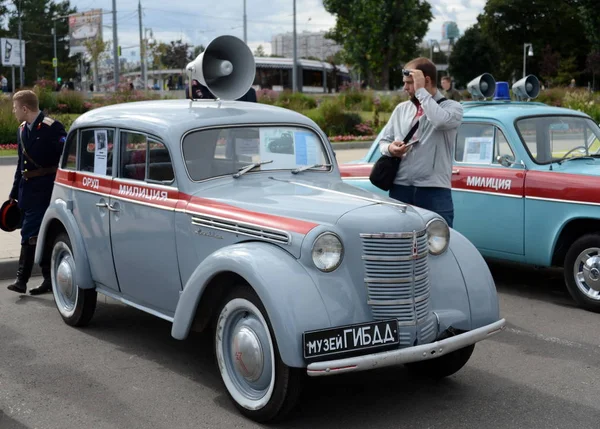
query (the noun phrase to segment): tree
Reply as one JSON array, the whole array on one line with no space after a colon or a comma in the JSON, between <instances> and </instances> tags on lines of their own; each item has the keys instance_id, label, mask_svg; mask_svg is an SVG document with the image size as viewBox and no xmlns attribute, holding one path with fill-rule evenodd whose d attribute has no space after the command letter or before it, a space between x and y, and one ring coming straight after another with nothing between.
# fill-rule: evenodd
<instances>
[{"instance_id":1,"label":"tree","mask_svg":"<svg viewBox=\"0 0 600 429\"><path fill-rule=\"evenodd\" d=\"M593 78L592 87L595 91L596 83L595 78L596 74L600 73L600 51L594 51L588 55L586 62L586 71L592 74Z\"/></svg>"},{"instance_id":2,"label":"tree","mask_svg":"<svg viewBox=\"0 0 600 429\"><path fill-rule=\"evenodd\" d=\"M262 44L258 46L254 52L254 55L258 57L265 57L267 56L263 46L262 45Z\"/></svg>"},{"instance_id":3,"label":"tree","mask_svg":"<svg viewBox=\"0 0 600 429\"><path fill-rule=\"evenodd\" d=\"M171 41L169 45L166 45L166 48L164 52L161 56L161 61L167 68L178 69L184 69L187 64L192 60L189 53L190 46L186 43L183 43L181 39L175 41Z\"/></svg>"},{"instance_id":4,"label":"tree","mask_svg":"<svg viewBox=\"0 0 600 429\"><path fill-rule=\"evenodd\" d=\"M453 77L457 86L465 86L472 79L486 72L495 75L495 71L499 64L496 48L492 42L488 39L482 31L480 26L476 24L465 31L464 35L458 39L450 56L449 61L449 72Z\"/></svg>"},{"instance_id":5,"label":"tree","mask_svg":"<svg viewBox=\"0 0 600 429\"><path fill-rule=\"evenodd\" d=\"M43 78L54 80L54 70L52 66L53 50L53 41L52 30L54 26L53 17L68 15L77 11L71 7L68 0L57 3L51 0L23 0L14 2L14 9L8 15L8 29L5 34L9 37L18 38L18 16L21 11L22 33L23 39L26 44L26 54L24 70L25 85L32 85L34 81ZM68 33L68 19L56 19L57 39L57 54L60 73L62 78L76 77L77 57L69 57L69 47L67 39ZM5 7L5 2L0 7L0 13Z\"/></svg>"},{"instance_id":6,"label":"tree","mask_svg":"<svg viewBox=\"0 0 600 429\"><path fill-rule=\"evenodd\" d=\"M164 69L165 65L163 64L162 59L166 54L169 46L165 43L154 40L148 43L148 47L147 50L149 54L152 59L150 64L152 69L155 70Z\"/></svg>"},{"instance_id":7,"label":"tree","mask_svg":"<svg viewBox=\"0 0 600 429\"><path fill-rule=\"evenodd\" d=\"M108 56L107 54L110 49L111 41L104 41L98 37L94 39L89 39L84 42L84 44L91 58L92 63L94 68L94 90L98 91L99 85L99 75L98 64Z\"/></svg>"},{"instance_id":8,"label":"tree","mask_svg":"<svg viewBox=\"0 0 600 429\"><path fill-rule=\"evenodd\" d=\"M600 15L598 12L598 0L567 0L569 4L570 4L578 9L584 29L583 33L585 34L592 47L592 49L596 51L600 50Z\"/></svg>"},{"instance_id":9,"label":"tree","mask_svg":"<svg viewBox=\"0 0 600 429\"><path fill-rule=\"evenodd\" d=\"M204 45L201 44L201 45L194 47L194 51L193 56L195 58L199 55L205 51L205 49Z\"/></svg>"},{"instance_id":10,"label":"tree","mask_svg":"<svg viewBox=\"0 0 600 429\"><path fill-rule=\"evenodd\" d=\"M518 0L488 0L482 14L478 17L478 21L484 34L495 44L500 58L499 69L493 74L496 79L509 80L522 77L523 63L523 43L533 43L535 57L526 57L527 65L527 74L539 74L541 61L540 53L545 45L549 45L563 57L575 57L577 66L583 69L586 55L589 51L589 43L582 29L581 17L578 9L569 4L569 0L530 0L526 1Z\"/></svg>"},{"instance_id":11,"label":"tree","mask_svg":"<svg viewBox=\"0 0 600 429\"><path fill-rule=\"evenodd\" d=\"M558 72L561 58L559 53L553 51L550 45L546 45L541 55L542 57L540 65L540 77L550 85L554 83L554 79Z\"/></svg>"},{"instance_id":12,"label":"tree","mask_svg":"<svg viewBox=\"0 0 600 429\"><path fill-rule=\"evenodd\" d=\"M350 63L364 75L371 86L390 89L390 73L403 61L408 61L417 55L419 42L427 32L429 23L433 17L430 4L423 0L323 0L324 8L330 13L336 16L336 27L325 36L343 45Z\"/></svg>"}]
</instances>

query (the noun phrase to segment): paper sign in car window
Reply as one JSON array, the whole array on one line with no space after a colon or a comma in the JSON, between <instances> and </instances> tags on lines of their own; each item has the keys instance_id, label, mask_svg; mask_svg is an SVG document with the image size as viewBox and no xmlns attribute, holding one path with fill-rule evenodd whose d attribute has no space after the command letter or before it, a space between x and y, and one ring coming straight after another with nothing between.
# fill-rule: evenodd
<instances>
[{"instance_id":1,"label":"paper sign in car window","mask_svg":"<svg viewBox=\"0 0 600 429\"><path fill-rule=\"evenodd\" d=\"M107 130L94 130L95 144L95 148L94 173L104 175L106 175L107 171L108 142L107 134Z\"/></svg>"},{"instance_id":2,"label":"paper sign in car window","mask_svg":"<svg viewBox=\"0 0 600 429\"><path fill-rule=\"evenodd\" d=\"M296 168L294 132L288 128L260 128L260 157L261 161L273 160L273 163L264 165L262 169L277 169Z\"/></svg>"},{"instance_id":3,"label":"paper sign in car window","mask_svg":"<svg viewBox=\"0 0 600 429\"><path fill-rule=\"evenodd\" d=\"M296 162L297 165L311 165L322 162L321 156L321 151L319 147L320 143L313 132L307 131L295 131L295 140Z\"/></svg>"},{"instance_id":4,"label":"paper sign in car window","mask_svg":"<svg viewBox=\"0 0 600 429\"><path fill-rule=\"evenodd\" d=\"M467 137L465 140L465 148L463 156L463 162L470 163L491 163L493 156L493 137Z\"/></svg>"}]
</instances>

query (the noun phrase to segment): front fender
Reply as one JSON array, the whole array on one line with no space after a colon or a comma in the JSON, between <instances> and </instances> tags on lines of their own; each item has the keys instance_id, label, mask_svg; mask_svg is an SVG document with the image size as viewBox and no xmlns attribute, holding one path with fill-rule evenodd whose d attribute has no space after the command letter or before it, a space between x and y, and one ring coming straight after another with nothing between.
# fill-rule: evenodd
<instances>
[{"instance_id":1,"label":"front fender","mask_svg":"<svg viewBox=\"0 0 600 429\"><path fill-rule=\"evenodd\" d=\"M499 320L500 316L499 305L495 283L488 266L486 262L474 245L461 234L453 229L451 229L449 250L455 258L462 273L467 291L469 301L471 316L471 329L475 329L490 324Z\"/></svg>"},{"instance_id":2,"label":"front fender","mask_svg":"<svg viewBox=\"0 0 600 429\"><path fill-rule=\"evenodd\" d=\"M75 219L69 208L68 203L63 200L57 200L52 202L46 211L41 224L35 252L35 263L40 264L48 236L50 232L49 228L55 219L60 222L68 234L72 246L73 255L77 269L75 275L76 285L83 289L91 289L95 287L92 278L85 246L80 232Z\"/></svg>"},{"instance_id":3,"label":"front fender","mask_svg":"<svg viewBox=\"0 0 600 429\"><path fill-rule=\"evenodd\" d=\"M176 309L172 329L172 336L177 339L185 339L188 334L203 293L213 277L224 272L233 272L244 278L257 294L264 305L273 328L281 357L285 364L292 367L304 367L302 340L302 332L309 330L331 327L330 319L322 298L316 286L299 261L279 247L267 243L249 242L234 245L220 249L204 260L194 271L185 285Z\"/></svg>"}]
</instances>

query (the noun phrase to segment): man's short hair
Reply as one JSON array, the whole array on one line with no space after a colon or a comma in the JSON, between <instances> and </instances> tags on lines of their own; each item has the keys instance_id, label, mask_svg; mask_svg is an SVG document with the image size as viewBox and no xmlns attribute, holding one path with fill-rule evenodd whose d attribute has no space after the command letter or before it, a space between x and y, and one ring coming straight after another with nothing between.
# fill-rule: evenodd
<instances>
[{"instance_id":1,"label":"man's short hair","mask_svg":"<svg viewBox=\"0 0 600 429\"><path fill-rule=\"evenodd\" d=\"M414 59L407 63L404 67L406 69L417 69L422 71L424 76L430 78L433 85L437 84L437 69L435 65L432 61L427 58L423 57L419 57Z\"/></svg>"},{"instance_id":2,"label":"man's short hair","mask_svg":"<svg viewBox=\"0 0 600 429\"><path fill-rule=\"evenodd\" d=\"M453 79L449 76L443 76L442 79L442 81L446 81L451 82L452 80Z\"/></svg>"},{"instance_id":3,"label":"man's short hair","mask_svg":"<svg viewBox=\"0 0 600 429\"><path fill-rule=\"evenodd\" d=\"M39 110L39 101L36 93L30 90L22 90L15 93L13 97L13 101L18 101L22 106L26 106L30 110L35 112L35 111Z\"/></svg>"}]
</instances>

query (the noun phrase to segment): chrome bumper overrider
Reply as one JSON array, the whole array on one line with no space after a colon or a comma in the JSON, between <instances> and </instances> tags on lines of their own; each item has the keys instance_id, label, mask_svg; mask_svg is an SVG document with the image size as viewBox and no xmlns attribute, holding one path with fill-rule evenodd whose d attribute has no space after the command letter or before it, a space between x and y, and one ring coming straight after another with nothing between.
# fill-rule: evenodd
<instances>
[{"instance_id":1,"label":"chrome bumper overrider","mask_svg":"<svg viewBox=\"0 0 600 429\"><path fill-rule=\"evenodd\" d=\"M442 356L485 339L503 330L506 323L505 318L496 322L452 337L431 343L407 348L342 359L312 363L307 366L307 374L311 376L322 376L333 375L341 373L362 371L426 360L434 359Z\"/></svg>"}]
</instances>

